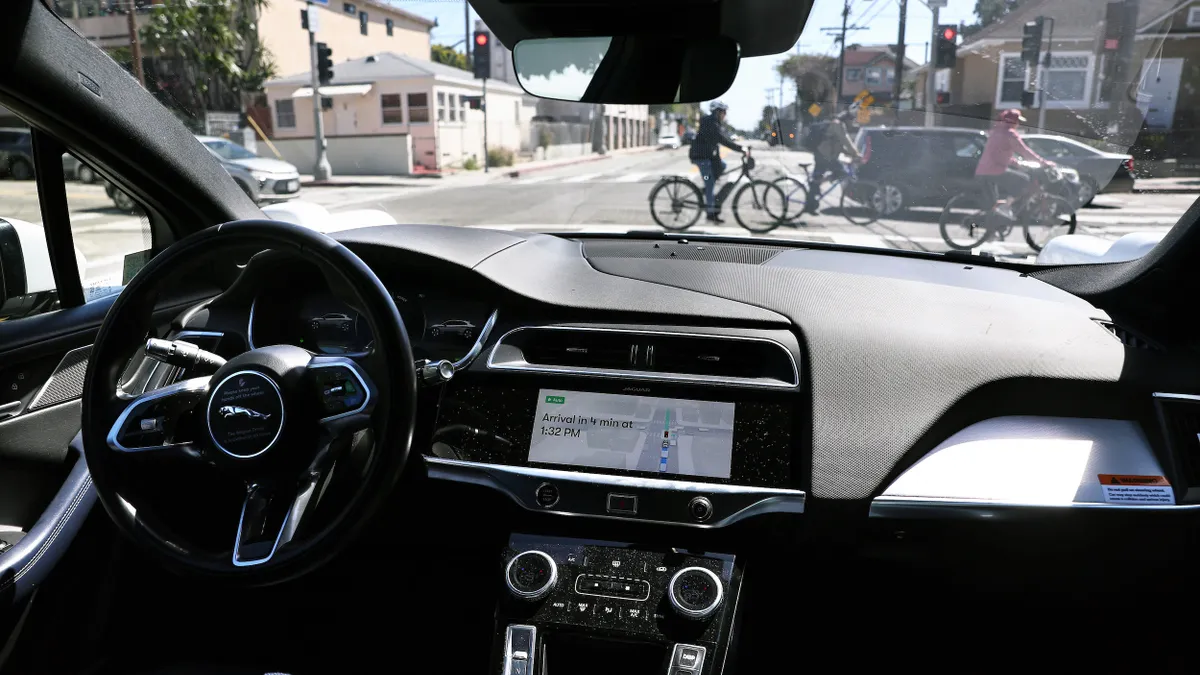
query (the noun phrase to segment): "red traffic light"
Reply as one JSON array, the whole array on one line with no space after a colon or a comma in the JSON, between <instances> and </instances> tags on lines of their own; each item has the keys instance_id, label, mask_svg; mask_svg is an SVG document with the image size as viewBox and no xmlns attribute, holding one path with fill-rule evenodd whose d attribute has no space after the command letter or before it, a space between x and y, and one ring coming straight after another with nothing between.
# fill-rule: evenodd
<instances>
[{"instance_id":1,"label":"red traffic light","mask_svg":"<svg viewBox=\"0 0 1200 675\"><path fill-rule=\"evenodd\" d=\"M945 28L942 33L942 37L944 40L951 41L955 40L957 36L957 29L953 28Z\"/></svg>"},{"instance_id":2,"label":"red traffic light","mask_svg":"<svg viewBox=\"0 0 1200 675\"><path fill-rule=\"evenodd\" d=\"M487 45L489 39L487 33L478 33L475 37L475 41L477 45L483 46Z\"/></svg>"}]
</instances>

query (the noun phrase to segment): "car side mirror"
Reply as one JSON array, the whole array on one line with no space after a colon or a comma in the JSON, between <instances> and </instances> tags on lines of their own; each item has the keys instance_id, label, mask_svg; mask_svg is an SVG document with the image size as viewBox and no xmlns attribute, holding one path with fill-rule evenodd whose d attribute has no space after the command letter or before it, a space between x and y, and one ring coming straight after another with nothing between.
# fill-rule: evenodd
<instances>
[{"instance_id":1,"label":"car side mirror","mask_svg":"<svg viewBox=\"0 0 1200 675\"><path fill-rule=\"evenodd\" d=\"M645 104L706 101L716 98L728 90L735 79L740 61L738 44L730 38L721 36L682 37L654 35L632 35L611 37L577 37L522 40L514 46L513 61L519 83L526 92L542 98L588 103Z\"/></svg>"},{"instance_id":2,"label":"car side mirror","mask_svg":"<svg viewBox=\"0 0 1200 675\"><path fill-rule=\"evenodd\" d=\"M56 300L54 277L44 231L41 226L21 221L0 218L0 321L17 318L47 310Z\"/></svg>"}]
</instances>

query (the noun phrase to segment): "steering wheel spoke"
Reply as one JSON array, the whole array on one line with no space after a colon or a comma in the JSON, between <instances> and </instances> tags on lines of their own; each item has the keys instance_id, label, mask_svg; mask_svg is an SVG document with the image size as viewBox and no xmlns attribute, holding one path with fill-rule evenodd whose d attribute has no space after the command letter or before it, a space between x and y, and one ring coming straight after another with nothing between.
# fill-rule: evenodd
<instances>
[{"instance_id":1,"label":"steering wheel spoke","mask_svg":"<svg viewBox=\"0 0 1200 675\"><path fill-rule=\"evenodd\" d=\"M310 361L308 368L311 384L318 401L318 422L324 433L334 437L364 429L369 425L371 413L379 397L378 393L366 371L357 362L345 357L317 356Z\"/></svg>"},{"instance_id":2,"label":"steering wheel spoke","mask_svg":"<svg viewBox=\"0 0 1200 675\"><path fill-rule=\"evenodd\" d=\"M209 377L197 377L144 393L131 400L113 423L107 436L108 447L120 454L148 454L158 457L201 459L204 455L203 447L195 441L198 427L192 419L192 414L208 394L211 384Z\"/></svg>"}]
</instances>

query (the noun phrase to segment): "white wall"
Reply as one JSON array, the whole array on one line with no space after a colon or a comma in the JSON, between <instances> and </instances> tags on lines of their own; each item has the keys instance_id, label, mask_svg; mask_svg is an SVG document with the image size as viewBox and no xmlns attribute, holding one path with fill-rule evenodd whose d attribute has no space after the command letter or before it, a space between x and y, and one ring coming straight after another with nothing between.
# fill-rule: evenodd
<instances>
[{"instance_id":1,"label":"white wall","mask_svg":"<svg viewBox=\"0 0 1200 675\"><path fill-rule=\"evenodd\" d=\"M327 137L327 155L334 175L407 175L413 173L413 160L412 137L406 134L346 137ZM297 166L302 174L311 174L315 161L315 141L311 138L296 138L292 139L275 139L273 143L285 160Z\"/></svg>"}]
</instances>

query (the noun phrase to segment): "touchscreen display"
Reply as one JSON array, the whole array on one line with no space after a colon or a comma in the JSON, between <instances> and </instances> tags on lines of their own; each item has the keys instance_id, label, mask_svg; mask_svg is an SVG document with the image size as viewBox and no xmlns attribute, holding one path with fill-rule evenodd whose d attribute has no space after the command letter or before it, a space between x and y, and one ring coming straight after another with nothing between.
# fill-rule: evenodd
<instances>
[{"instance_id":1,"label":"touchscreen display","mask_svg":"<svg viewBox=\"0 0 1200 675\"><path fill-rule=\"evenodd\" d=\"M528 461L579 466L722 478L730 478L732 458L735 407L733 403L546 389L540 389L538 396Z\"/></svg>"}]
</instances>

